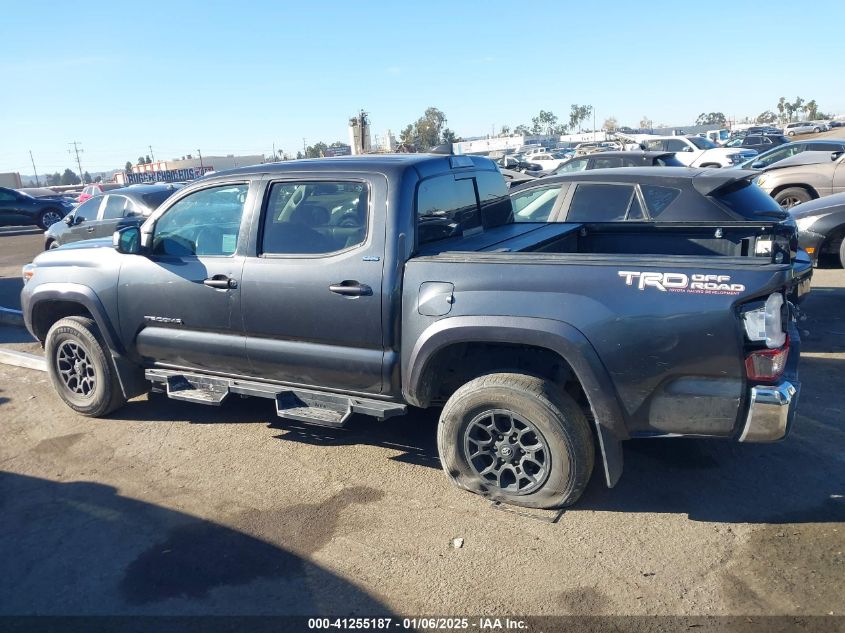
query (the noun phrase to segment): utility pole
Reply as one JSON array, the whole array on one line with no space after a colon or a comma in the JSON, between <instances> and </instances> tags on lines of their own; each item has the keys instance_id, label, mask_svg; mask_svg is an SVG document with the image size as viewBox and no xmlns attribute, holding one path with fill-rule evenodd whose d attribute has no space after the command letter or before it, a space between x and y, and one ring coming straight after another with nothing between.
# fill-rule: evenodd
<instances>
[{"instance_id":1,"label":"utility pole","mask_svg":"<svg viewBox=\"0 0 845 633\"><path fill-rule=\"evenodd\" d=\"M35 165L33 156L31 150L29 150L29 152L32 164L35 177L36 181L36 186L40 188L40 185Z\"/></svg>"},{"instance_id":2,"label":"utility pole","mask_svg":"<svg viewBox=\"0 0 845 633\"><path fill-rule=\"evenodd\" d=\"M307 138L303 137L303 157L307 157L307 152L306 139Z\"/></svg>"},{"instance_id":3,"label":"utility pole","mask_svg":"<svg viewBox=\"0 0 845 633\"><path fill-rule=\"evenodd\" d=\"M81 161L79 156L80 152L84 152L84 150L79 147L82 143L76 141L67 144L73 146L73 150L68 149L68 153L71 154L75 153L78 167L79 171L80 183L84 183L83 173L81 166Z\"/></svg>"},{"instance_id":4,"label":"utility pole","mask_svg":"<svg viewBox=\"0 0 845 633\"><path fill-rule=\"evenodd\" d=\"M204 173L204 169L201 151L200 149L197 149L200 161L200 167L201 175L205 174Z\"/></svg>"},{"instance_id":5,"label":"utility pole","mask_svg":"<svg viewBox=\"0 0 845 633\"><path fill-rule=\"evenodd\" d=\"M273 152L272 156L273 156L272 162L276 162L277 159L276 154L275 143L273 143Z\"/></svg>"},{"instance_id":6,"label":"utility pole","mask_svg":"<svg viewBox=\"0 0 845 633\"><path fill-rule=\"evenodd\" d=\"M156 162L155 161L153 150L151 145L148 145L148 147L150 151L150 155L152 162Z\"/></svg>"}]
</instances>

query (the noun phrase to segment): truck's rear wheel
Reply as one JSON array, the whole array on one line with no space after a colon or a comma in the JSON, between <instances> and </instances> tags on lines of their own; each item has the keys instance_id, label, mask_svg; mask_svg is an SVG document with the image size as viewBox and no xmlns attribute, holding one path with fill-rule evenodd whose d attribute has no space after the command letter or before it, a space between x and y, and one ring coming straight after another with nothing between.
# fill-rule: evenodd
<instances>
[{"instance_id":1,"label":"truck's rear wheel","mask_svg":"<svg viewBox=\"0 0 845 633\"><path fill-rule=\"evenodd\" d=\"M126 402L106 347L95 322L91 318L72 316L57 321L50 329L45 340L45 352L50 379L58 394L69 407L86 416L99 417L114 411Z\"/></svg>"},{"instance_id":2,"label":"truck's rear wheel","mask_svg":"<svg viewBox=\"0 0 845 633\"><path fill-rule=\"evenodd\" d=\"M443 468L457 486L497 501L533 508L556 508L574 504L583 493L592 472L594 457L593 439L586 418L576 403L553 383L536 377L513 373L497 373L474 379L457 390L444 407L438 428L438 448Z\"/></svg>"}]
</instances>

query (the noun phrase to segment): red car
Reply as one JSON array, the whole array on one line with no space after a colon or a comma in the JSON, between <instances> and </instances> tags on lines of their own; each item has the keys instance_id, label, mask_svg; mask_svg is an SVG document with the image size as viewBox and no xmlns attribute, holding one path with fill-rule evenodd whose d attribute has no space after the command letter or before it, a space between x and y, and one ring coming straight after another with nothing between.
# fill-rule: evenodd
<instances>
[{"instance_id":1,"label":"red car","mask_svg":"<svg viewBox=\"0 0 845 633\"><path fill-rule=\"evenodd\" d=\"M121 185L116 183L96 183L85 186L82 192L79 196L78 201L80 203L84 202L93 197L101 194L107 191L121 187Z\"/></svg>"}]
</instances>

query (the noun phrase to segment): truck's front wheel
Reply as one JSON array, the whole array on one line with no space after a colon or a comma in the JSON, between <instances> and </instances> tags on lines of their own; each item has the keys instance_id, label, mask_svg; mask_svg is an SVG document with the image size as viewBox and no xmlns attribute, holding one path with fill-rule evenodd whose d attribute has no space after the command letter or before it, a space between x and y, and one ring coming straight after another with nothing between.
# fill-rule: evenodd
<instances>
[{"instance_id":1,"label":"truck's front wheel","mask_svg":"<svg viewBox=\"0 0 845 633\"><path fill-rule=\"evenodd\" d=\"M497 501L533 508L558 508L575 503L584 491L592 472L594 457L593 439L586 418L573 399L551 382L528 375L512 373L498 373L480 377L469 382L455 392L444 407L438 428L438 448L443 468L457 486Z\"/></svg>"},{"instance_id":2,"label":"truck's front wheel","mask_svg":"<svg viewBox=\"0 0 845 633\"><path fill-rule=\"evenodd\" d=\"M91 318L72 316L59 320L50 328L45 341L45 353L49 376L58 394L67 405L81 414L92 417L103 416L126 403L106 346L103 341L96 323Z\"/></svg>"}]
</instances>

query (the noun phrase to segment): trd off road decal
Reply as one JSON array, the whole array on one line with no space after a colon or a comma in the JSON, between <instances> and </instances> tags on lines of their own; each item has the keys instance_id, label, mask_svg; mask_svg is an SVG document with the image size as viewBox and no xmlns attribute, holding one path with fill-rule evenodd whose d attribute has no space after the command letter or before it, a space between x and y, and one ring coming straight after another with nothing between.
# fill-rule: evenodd
<instances>
[{"instance_id":1,"label":"trd off road decal","mask_svg":"<svg viewBox=\"0 0 845 633\"><path fill-rule=\"evenodd\" d=\"M641 291L651 287L663 292L678 292L696 294L708 294L731 295L739 294L745 290L745 285L737 283L731 283L730 275L700 274L687 275L683 273L669 272L618 271L618 275L624 279L627 286L634 286Z\"/></svg>"}]
</instances>

